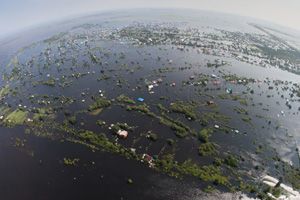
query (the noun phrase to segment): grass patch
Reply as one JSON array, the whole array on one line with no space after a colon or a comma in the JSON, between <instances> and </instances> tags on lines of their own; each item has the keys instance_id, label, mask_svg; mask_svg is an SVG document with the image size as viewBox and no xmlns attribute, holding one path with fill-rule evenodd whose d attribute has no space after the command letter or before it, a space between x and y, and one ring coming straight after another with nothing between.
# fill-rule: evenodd
<instances>
[{"instance_id":1,"label":"grass patch","mask_svg":"<svg viewBox=\"0 0 300 200\"><path fill-rule=\"evenodd\" d=\"M120 130L133 131L134 127L129 126L127 123L119 123L119 122L110 127L112 128L111 130L115 133L116 133Z\"/></svg>"},{"instance_id":2,"label":"grass patch","mask_svg":"<svg viewBox=\"0 0 300 200\"><path fill-rule=\"evenodd\" d=\"M70 159L72 158L64 158L63 161L64 164L68 166L73 166L78 165L76 164L80 161L79 160L78 158Z\"/></svg>"},{"instance_id":3,"label":"grass patch","mask_svg":"<svg viewBox=\"0 0 300 200\"><path fill-rule=\"evenodd\" d=\"M201 141L206 143L209 142L209 138L211 135L213 131L211 128L204 128L206 129L202 129L198 134L198 137Z\"/></svg>"},{"instance_id":4,"label":"grass patch","mask_svg":"<svg viewBox=\"0 0 300 200\"><path fill-rule=\"evenodd\" d=\"M232 155L228 155L224 160L224 163L229 166L232 167L236 168L237 166L238 168L238 162L239 162L237 158L236 157Z\"/></svg>"},{"instance_id":5,"label":"grass patch","mask_svg":"<svg viewBox=\"0 0 300 200\"><path fill-rule=\"evenodd\" d=\"M104 133L97 134L92 131L86 130L81 130L75 133L79 140L80 141L83 143L87 143L88 145L92 145L98 147L100 147L107 151L120 154L128 158L137 159L139 159L135 153L119 144L109 141L109 140Z\"/></svg>"},{"instance_id":6,"label":"grass patch","mask_svg":"<svg viewBox=\"0 0 300 200\"><path fill-rule=\"evenodd\" d=\"M212 165L202 166L201 167L196 164L191 161L193 160L188 160L178 165L177 168L181 173L198 177L202 180L212 182L217 185L223 185L228 186L229 184L228 178L222 174L221 169L218 167Z\"/></svg>"},{"instance_id":7,"label":"grass patch","mask_svg":"<svg viewBox=\"0 0 300 200\"><path fill-rule=\"evenodd\" d=\"M157 103L157 107L161 112L168 113L169 111L169 110L163 106L163 105L159 103L158 105Z\"/></svg>"},{"instance_id":8,"label":"grass patch","mask_svg":"<svg viewBox=\"0 0 300 200\"><path fill-rule=\"evenodd\" d=\"M247 115L248 115L248 111L246 109L239 107L235 107L234 109L238 114Z\"/></svg>"},{"instance_id":9,"label":"grass patch","mask_svg":"<svg viewBox=\"0 0 300 200\"><path fill-rule=\"evenodd\" d=\"M206 143L204 143L199 146L199 154L202 156L206 156L215 155L217 154L216 145L214 143L208 142Z\"/></svg>"},{"instance_id":10,"label":"grass patch","mask_svg":"<svg viewBox=\"0 0 300 200\"><path fill-rule=\"evenodd\" d=\"M102 109L110 106L111 105L111 101L105 98L101 97L98 97L94 99L94 103L90 105L88 109L91 113L95 112L99 112L99 109Z\"/></svg>"},{"instance_id":11,"label":"grass patch","mask_svg":"<svg viewBox=\"0 0 300 200\"><path fill-rule=\"evenodd\" d=\"M150 110L148 106L146 105L148 104L142 104L140 105L128 105L126 108L127 111L135 111L143 113L148 115L152 117L156 117L156 115L152 112Z\"/></svg>"},{"instance_id":12,"label":"grass patch","mask_svg":"<svg viewBox=\"0 0 300 200\"><path fill-rule=\"evenodd\" d=\"M27 111L24 111L20 109L16 109L16 110L7 115L7 116L4 120L5 123L9 126L21 125L24 124L25 121L27 117L28 113Z\"/></svg>"},{"instance_id":13,"label":"grass patch","mask_svg":"<svg viewBox=\"0 0 300 200\"><path fill-rule=\"evenodd\" d=\"M117 101L121 103L131 104L135 104L136 102L132 99L123 94L121 94L121 95L117 97Z\"/></svg>"},{"instance_id":14,"label":"grass patch","mask_svg":"<svg viewBox=\"0 0 300 200\"><path fill-rule=\"evenodd\" d=\"M186 117L191 119L194 120L197 118L197 115L195 111L195 106L189 103L186 103L182 101L177 101L172 103L171 102L171 106L170 109L174 112L180 113L185 115Z\"/></svg>"},{"instance_id":15,"label":"grass patch","mask_svg":"<svg viewBox=\"0 0 300 200\"><path fill-rule=\"evenodd\" d=\"M2 87L0 91L0 99L4 97L9 94L10 90L10 88L7 84L6 86Z\"/></svg>"},{"instance_id":16,"label":"grass patch","mask_svg":"<svg viewBox=\"0 0 300 200\"><path fill-rule=\"evenodd\" d=\"M175 131L176 136L180 137L181 138L185 137L190 133L192 133L192 130L187 126L181 122L177 120L175 120L165 115L161 115L163 116L159 117L160 121L160 123L169 127L173 130Z\"/></svg>"},{"instance_id":17,"label":"grass patch","mask_svg":"<svg viewBox=\"0 0 300 200\"><path fill-rule=\"evenodd\" d=\"M147 136L147 138L151 140L151 141L155 141L154 142L158 140L158 135L152 132L149 132Z\"/></svg>"},{"instance_id":18,"label":"grass patch","mask_svg":"<svg viewBox=\"0 0 300 200\"><path fill-rule=\"evenodd\" d=\"M49 78L48 80L38 81L32 83L33 86L42 85L51 86L49 87L54 87L56 83L56 80L53 78Z\"/></svg>"},{"instance_id":19,"label":"grass patch","mask_svg":"<svg viewBox=\"0 0 300 200\"><path fill-rule=\"evenodd\" d=\"M207 112L203 113L199 119L200 123L205 126L206 126L210 123L208 122L223 123L227 124L230 120L231 118L227 116L221 114L217 112Z\"/></svg>"},{"instance_id":20,"label":"grass patch","mask_svg":"<svg viewBox=\"0 0 300 200\"><path fill-rule=\"evenodd\" d=\"M241 118L243 121L252 125L251 121L252 121L251 117L250 117L245 116Z\"/></svg>"},{"instance_id":21,"label":"grass patch","mask_svg":"<svg viewBox=\"0 0 300 200\"><path fill-rule=\"evenodd\" d=\"M290 183L293 187L295 189L300 190L300 168L293 167L286 163L285 162L284 167L286 172L284 176L284 179Z\"/></svg>"},{"instance_id":22,"label":"grass patch","mask_svg":"<svg viewBox=\"0 0 300 200\"><path fill-rule=\"evenodd\" d=\"M53 116L53 111L49 108L38 108L34 110L33 111L33 120L38 121L43 121L48 118L52 118Z\"/></svg>"}]
</instances>

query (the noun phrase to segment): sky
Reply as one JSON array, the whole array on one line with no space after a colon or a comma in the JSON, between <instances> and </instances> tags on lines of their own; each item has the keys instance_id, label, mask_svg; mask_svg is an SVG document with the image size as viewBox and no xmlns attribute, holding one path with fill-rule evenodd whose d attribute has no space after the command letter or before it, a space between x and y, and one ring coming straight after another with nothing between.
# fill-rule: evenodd
<instances>
[{"instance_id":1,"label":"sky","mask_svg":"<svg viewBox=\"0 0 300 200\"><path fill-rule=\"evenodd\" d=\"M0 36L7 35L27 27L40 24L47 22L54 21L77 15L81 15L101 11L136 8L190 8L202 10L208 10L217 11L245 16L255 17L255 18L267 20L271 22L296 29L300 31L300 0L0 0Z\"/></svg>"}]
</instances>

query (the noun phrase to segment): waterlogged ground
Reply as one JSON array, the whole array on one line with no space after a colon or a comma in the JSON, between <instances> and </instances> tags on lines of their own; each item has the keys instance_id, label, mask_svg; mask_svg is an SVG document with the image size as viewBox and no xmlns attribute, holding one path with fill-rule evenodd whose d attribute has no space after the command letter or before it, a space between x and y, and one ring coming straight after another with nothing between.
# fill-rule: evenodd
<instances>
[{"instance_id":1,"label":"waterlogged ground","mask_svg":"<svg viewBox=\"0 0 300 200\"><path fill-rule=\"evenodd\" d=\"M218 23L208 23L213 14L208 15L208 21L192 16L173 18L165 14L159 21L148 13L144 19L139 16L124 17L116 15L97 21L95 16L67 24L65 29L36 39L23 47L12 42L4 43L6 48L1 49L2 66L1 73L0 107L1 157L1 176L0 187L5 199L25 198L62 199L102 198L109 199L137 199L137 195L145 199L195 199L213 194L241 191L251 197L266 198L268 192L278 195L285 192L271 189L261 183L260 177L268 173L296 189L300 189L299 159L300 127L299 119L300 105L299 51L296 44L280 36L281 32L255 24L234 23L221 29ZM126 138L119 135L121 131L128 133Z\"/></svg>"}]
</instances>

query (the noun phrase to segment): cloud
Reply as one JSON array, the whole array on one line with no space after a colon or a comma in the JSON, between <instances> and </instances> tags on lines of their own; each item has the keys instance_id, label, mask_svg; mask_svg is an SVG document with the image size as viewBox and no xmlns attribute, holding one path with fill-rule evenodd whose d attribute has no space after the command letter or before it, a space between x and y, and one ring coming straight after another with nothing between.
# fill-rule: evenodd
<instances>
[{"instance_id":1,"label":"cloud","mask_svg":"<svg viewBox=\"0 0 300 200\"><path fill-rule=\"evenodd\" d=\"M254 17L271 21L276 23L294 28L300 30L300 12L298 11L300 7L300 0L288 0L284 1L280 0L253 0L249 1L243 0L165 0L1 0L0 11L0 35L6 34L10 32L15 31L28 26L62 18L73 15L105 10L116 9L136 8L141 7L165 7L188 8L210 10L218 11Z\"/></svg>"}]
</instances>

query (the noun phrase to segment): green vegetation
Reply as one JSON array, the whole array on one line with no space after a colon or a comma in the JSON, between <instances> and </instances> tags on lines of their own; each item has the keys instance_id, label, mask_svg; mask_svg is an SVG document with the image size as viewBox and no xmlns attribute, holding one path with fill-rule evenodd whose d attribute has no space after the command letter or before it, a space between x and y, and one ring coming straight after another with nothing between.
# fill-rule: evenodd
<instances>
[{"instance_id":1,"label":"green vegetation","mask_svg":"<svg viewBox=\"0 0 300 200\"><path fill-rule=\"evenodd\" d=\"M219 98L224 100L225 99L231 99L231 95L224 93L223 94L219 94L218 96Z\"/></svg>"},{"instance_id":2,"label":"green vegetation","mask_svg":"<svg viewBox=\"0 0 300 200\"><path fill-rule=\"evenodd\" d=\"M215 155L217 154L216 145L214 143L208 142L206 143L204 143L199 146L199 154L202 156L208 156Z\"/></svg>"},{"instance_id":3,"label":"green vegetation","mask_svg":"<svg viewBox=\"0 0 300 200\"><path fill-rule=\"evenodd\" d=\"M9 85L7 85L3 87L0 89L0 99L1 99L7 95L9 94L10 90L10 89Z\"/></svg>"},{"instance_id":4,"label":"green vegetation","mask_svg":"<svg viewBox=\"0 0 300 200\"><path fill-rule=\"evenodd\" d=\"M96 64L100 62L100 59L96 57L96 56L89 52L90 58L92 62Z\"/></svg>"},{"instance_id":5,"label":"green vegetation","mask_svg":"<svg viewBox=\"0 0 300 200\"><path fill-rule=\"evenodd\" d=\"M213 163L215 166L221 166L223 164L223 160L221 158L215 157Z\"/></svg>"},{"instance_id":6,"label":"green vegetation","mask_svg":"<svg viewBox=\"0 0 300 200\"><path fill-rule=\"evenodd\" d=\"M15 137L15 141L14 146L17 147L24 147L26 142L26 139L22 139L17 137L16 139Z\"/></svg>"},{"instance_id":7,"label":"green vegetation","mask_svg":"<svg viewBox=\"0 0 300 200\"><path fill-rule=\"evenodd\" d=\"M286 163L284 163L285 172L284 177L284 179L290 183L293 187L294 188L298 190L300 190L300 168L293 167Z\"/></svg>"},{"instance_id":8,"label":"green vegetation","mask_svg":"<svg viewBox=\"0 0 300 200\"><path fill-rule=\"evenodd\" d=\"M3 106L5 105L1 106L0 107L0 111L1 115L5 116L6 115L10 112L10 108L7 106Z\"/></svg>"},{"instance_id":9,"label":"green vegetation","mask_svg":"<svg viewBox=\"0 0 300 200\"><path fill-rule=\"evenodd\" d=\"M148 138L153 141L157 141L158 139L158 138L157 134L156 134L152 132L151 132L147 135L147 139Z\"/></svg>"},{"instance_id":10,"label":"green vegetation","mask_svg":"<svg viewBox=\"0 0 300 200\"><path fill-rule=\"evenodd\" d=\"M169 127L173 130L175 131L176 136L177 136L181 138L185 137L190 133L195 134L193 130L192 130L187 126L180 121L179 120L175 120L167 116L167 115L163 113L161 114L163 115L159 116L150 111L149 106L148 108L147 104L142 104L140 105L129 105L126 107L128 111L137 111L146 114L151 117L153 117L159 119L160 123Z\"/></svg>"},{"instance_id":11,"label":"green vegetation","mask_svg":"<svg viewBox=\"0 0 300 200\"><path fill-rule=\"evenodd\" d=\"M174 155L170 154L165 154L160 158L155 160L155 168L164 172L172 176L178 177L180 174L183 175L185 174L197 177L204 181L210 181L216 184L225 185L223 186L228 186L229 184L227 177L223 176L219 167L216 167L212 165L204 166L201 167L194 163L190 159L182 163L177 163L174 159ZM110 142L104 134L95 134L94 132L85 130L80 130L76 135L82 140L97 146L101 146L106 150L113 152L118 153L127 157L133 158L138 160L140 159L138 155L116 143Z\"/></svg>"},{"instance_id":12,"label":"green vegetation","mask_svg":"<svg viewBox=\"0 0 300 200\"><path fill-rule=\"evenodd\" d=\"M100 81L104 80L108 80L111 79L111 76L105 75L107 74L103 74L96 80Z\"/></svg>"},{"instance_id":13,"label":"green vegetation","mask_svg":"<svg viewBox=\"0 0 300 200\"><path fill-rule=\"evenodd\" d=\"M247 106L248 104L248 103L247 99L243 97L240 95L229 94L223 93L225 94L220 94L217 96L221 99L229 99L234 101L238 101L241 105Z\"/></svg>"},{"instance_id":14,"label":"green vegetation","mask_svg":"<svg viewBox=\"0 0 300 200\"><path fill-rule=\"evenodd\" d=\"M222 114L221 114L217 112L207 112L203 113L199 119L200 123L205 126L209 125L209 122L219 123L223 123L227 124L231 118Z\"/></svg>"},{"instance_id":15,"label":"green vegetation","mask_svg":"<svg viewBox=\"0 0 300 200\"><path fill-rule=\"evenodd\" d=\"M239 162L237 158L234 156L230 154L231 155L229 155L224 159L224 163L229 166L232 167L236 168L237 166L238 168L238 162Z\"/></svg>"},{"instance_id":16,"label":"green vegetation","mask_svg":"<svg viewBox=\"0 0 300 200\"><path fill-rule=\"evenodd\" d=\"M98 97L94 99L94 103L89 106L88 110L91 112L98 111L100 110L100 113L102 109L106 107L109 107L111 105L111 101L106 99L107 98L100 97Z\"/></svg>"},{"instance_id":17,"label":"green vegetation","mask_svg":"<svg viewBox=\"0 0 300 200\"><path fill-rule=\"evenodd\" d=\"M235 107L234 110L239 114L248 115L248 111L246 109L239 107Z\"/></svg>"},{"instance_id":18,"label":"green vegetation","mask_svg":"<svg viewBox=\"0 0 300 200\"><path fill-rule=\"evenodd\" d=\"M248 106L248 103L246 99L240 99L239 102L241 105Z\"/></svg>"},{"instance_id":19,"label":"green vegetation","mask_svg":"<svg viewBox=\"0 0 300 200\"><path fill-rule=\"evenodd\" d=\"M172 175L179 176L179 174L177 173L174 174L174 170L176 169L177 165L174 160L174 155L172 154L167 154L163 155L160 159L158 159L155 161L156 167L164 172L169 174Z\"/></svg>"},{"instance_id":20,"label":"green vegetation","mask_svg":"<svg viewBox=\"0 0 300 200\"><path fill-rule=\"evenodd\" d=\"M75 115L68 117L67 121L68 119L68 121L71 125L75 125L77 123L77 119Z\"/></svg>"},{"instance_id":21,"label":"green vegetation","mask_svg":"<svg viewBox=\"0 0 300 200\"><path fill-rule=\"evenodd\" d=\"M272 195L277 198L281 195L282 192L280 187L274 187L272 190Z\"/></svg>"},{"instance_id":22,"label":"green vegetation","mask_svg":"<svg viewBox=\"0 0 300 200\"><path fill-rule=\"evenodd\" d=\"M204 181L210 181L216 184L224 185L225 186L229 186L228 178L221 174L221 168L211 165L205 166L201 166L201 167L194 163L190 159L182 163L177 163L174 159L174 155L170 154L165 154L160 158L155 160L155 168L164 172L172 176L177 177L184 174L194 176L199 178ZM133 152L117 143L110 142L107 137L103 134L97 134L91 131L86 130L74 131L75 136L79 138L79 140L83 144L89 144L101 147L105 150L123 155L127 157L135 159L140 160L140 157ZM83 143L82 142L87 142Z\"/></svg>"},{"instance_id":23,"label":"green vegetation","mask_svg":"<svg viewBox=\"0 0 300 200\"><path fill-rule=\"evenodd\" d=\"M169 111L169 110L163 106L163 105L159 103L158 105L157 103L157 107L161 112L168 113Z\"/></svg>"},{"instance_id":24,"label":"green vegetation","mask_svg":"<svg viewBox=\"0 0 300 200\"><path fill-rule=\"evenodd\" d=\"M75 135L79 137L79 139L97 146L100 146L104 148L105 150L113 152L118 152L119 150L119 146L116 145L109 141L105 134L101 133L102 134L97 134L91 131L85 130L81 130Z\"/></svg>"},{"instance_id":25,"label":"green vegetation","mask_svg":"<svg viewBox=\"0 0 300 200\"><path fill-rule=\"evenodd\" d=\"M129 105L126 107L127 111L136 111L152 116L156 115L150 111L148 106L146 104L142 104L140 105Z\"/></svg>"},{"instance_id":26,"label":"green vegetation","mask_svg":"<svg viewBox=\"0 0 300 200\"><path fill-rule=\"evenodd\" d=\"M217 190L215 189L217 188L212 187L214 186L208 185L207 187L202 190L207 193L211 193Z\"/></svg>"},{"instance_id":27,"label":"green vegetation","mask_svg":"<svg viewBox=\"0 0 300 200\"><path fill-rule=\"evenodd\" d=\"M243 118L242 116L242 120L247 123L250 123L250 125L252 120L251 117L244 116Z\"/></svg>"},{"instance_id":28,"label":"green vegetation","mask_svg":"<svg viewBox=\"0 0 300 200\"><path fill-rule=\"evenodd\" d=\"M117 101L121 103L131 104L135 104L136 102L130 98L123 94L121 94L121 95L117 97Z\"/></svg>"},{"instance_id":29,"label":"green vegetation","mask_svg":"<svg viewBox=\"0 0 300 200\"><path fill-rule=\"evenodd\" d=\"M21 125L24 124L25 121L27 117L28 113L27 111L24 111L20 109L16 109L16 110L7 115L7 116L4 120L5 124L9 126Z\"/></svg>"},{"instance_id":30,"label":"green vegetation","mask_svg":"<svg viewBox=\"0 0 300 200\"><path fill-rule=\"evenodd\" d=\"M209 138L211 135L213 131L211 128L204 128L206 129L202 129L198 134L198 137L201 141L207 143L205 142L209 142Z\"/></svg>"},{"instance_id":31,"label":"green vegetation","mask_svg":"<svg viewBox=\"0 0 300 200\"><path fill-rule=\"evenodd\" d=\"M129 126L127 123L118 123L120 122L117 123L112 126L111 125L111 130L115 133L116 133L120 130L133 131L134 127Z\"/></svg>"},{"instance_id":32,"label":"green vegetation","mask_svg":"<svg viewBox=\"0 0 300 200\"><path fill-rule=\"evenodd\" d=\"M101 127L106 125L106 122L102 120L97 120L96 123L98 126L102 126Z\"/></svg>"},{"instance_id":33,"label":"green vegetation","mask_svg":"<svg viewBox=\"0 0 300 200\"><path fill-rule=\"evenodd\" d=\"M229 182L227 177L223 175L220 168L212 165L205 166L201 166L201 167L196 164L191 161L193 160L187 160L181 164L177 164L176 168L180 173L194 176L199 178L204 181L207 181L212 182L215 184L220 185L229 186Z\"/></svg>"},{"instance_id":34,"label":"green vegetation","mask_svg":"<svg viewBox=\"0 0 300 200\"><path fill-rule=\"evenodd\" d=\"M160 121L160 123L169 127L173 130L175 131L176 136L180 137L181 138L186 137L189 133L193 132L192 131L189 127L185 125L181 122L177 120L171 119L173 118L168 117L165 115L161 116L163 117L159 117Z\"/></svg>"},{"instance_id":35,"label":"green vegetation","mask_svg":"<svg viewBox=\"0 0 300 200\"><path fill-rule=\"evenodd\" d=\"M33 120L38 121L43 121L48 118L53 118L54 116L53 117L53 112L51 108L46 108L46 107L44 108L39 108L35 109L31 112L33 112Z\"/></svg>"},{"instance_id":36,"label":"green vegetation","mask_svg":"<svg viewBox=\"0 0 300 200\"><path fill-rule=\"evenodd\" d=\"M72 158L74 159L68 158L64 158L63 161L64 164L68 166L73 166L78 165L76 164L80 161L79 160L78 158Z\"/></svg>"},{"instance_id":37,"label":"green vegetation","mask_svg":"<svg viewBox=\"0 0 300 200\"><path fill-rule=\"evenodd\" d=\"M182 101L177 101L173 103L171 103L171 107L170 107L173 112L181 113L185 115L186 117L191 119L194 120L198 117L197 116L195 110L195 106L189 103L186 103Z\"/></svg>"},{"instance_id":38,"label":"green vegetation","mask_svg":"<svg viewBox=\"0 0 300 200\"><path fill-rule=\"evenodd\" d=\"M54 78L51 78L45 81L41 81L39 84L45 85L53 87L55 86L56 82Z\"/></svg>"},{"instance_id":39,"label":"green vegetation","mask_svg":"<svg viewBox=\"0 0 300 200\"><path fill-rule=\"evenodd\" d=\"M167 138L167 143L170 145L174 145L175 141L174 140L169 138L168 140Z\"/></svg>"},{"instance_id":40,"label":"green vegetation","mask_svg":"<svg viewBox=\"0 0 300 200\"><path fill-rule=\"evenodd\" d=\"M88 146L93 145L91 146L101 147L103 150L115 153L117 153L124 156L128 158L137 159L138 159L137 155L129 149L126 148L119 144L109 141L109 140L104 133L97 134L92 131L86 130L81 130L79 131L74 133L77 138L78 136L78 138L81 143L84 142L83 144L85 144Z\"/></svg>"},{"instance_id":41,"label":"green vegetation","mask_svg":"<svg viewBox=\"0 0 300 200\"><path fill-rule=\"evenodd\" d=\"M258 145L256 148L255 153L258 154L263 152L263 146L262 145Z\"/></svg>"},{"instance_id":42,"label":"green vegetation","mask_svg":"<svg viewBox=\"0 0 300 200\"><path fill-rule=\"evenodd\" d=\"M300 88L296 91L293 92L296 93L297 97L300 97Z\"/></svg>"}]
</instances>

